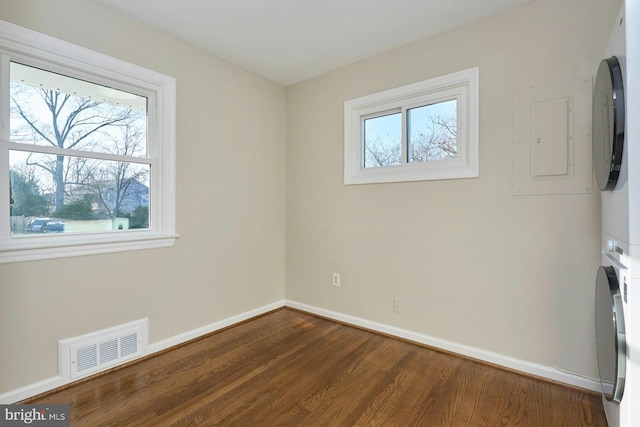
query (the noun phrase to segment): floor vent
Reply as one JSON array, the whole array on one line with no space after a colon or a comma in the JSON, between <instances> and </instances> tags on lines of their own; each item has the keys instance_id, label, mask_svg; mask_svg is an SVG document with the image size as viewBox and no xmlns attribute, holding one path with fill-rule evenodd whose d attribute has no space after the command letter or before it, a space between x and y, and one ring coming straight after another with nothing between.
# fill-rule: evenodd
<instances>
[{"instance_id":1,"label":"floor vent","mask_svg":"<svg viewBox=\"0 0 640 427\"><path fill-rule=\"evenodd\" d=\"M143 355L146 349L148 333L148 318L140 320L84 335L59 341L60 361L60 376L67 379L75 379L108 369Z\"/></svg>"}]
</instances>

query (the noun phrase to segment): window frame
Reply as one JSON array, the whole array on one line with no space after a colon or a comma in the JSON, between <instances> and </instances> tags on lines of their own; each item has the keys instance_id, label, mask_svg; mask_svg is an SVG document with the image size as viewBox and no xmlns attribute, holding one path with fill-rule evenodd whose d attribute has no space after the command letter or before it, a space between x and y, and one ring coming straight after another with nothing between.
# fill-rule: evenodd
<instances>
[{"instance_id":1,"label":"window frame","mask_svg":"<svg viewBox=\"0 0 640 427\"><path fill-rule=\"evenodd\" d=\"M0 149L0 172L7 177L0 180L0 263L7 263L173 246L178 236L175 229L175 120L176 86L175 79L151 70L0 20ZM148 160L152 169L149 195L151 202L149 213L150 228L144 229L103 232L35 236L11 235L9 216L9 151L19 144L9 140L10 103L8 90L10 78L8 65L13 61L142 95L148 98Z\"/></svg>"},{"instance_id":2,"label":"window frame","mask_svg":"<svg viewBox=\"0 0 640 427\"><path fill-rule=\"evenodd\" d=\"M479 177L479 68L475 67L393 89L345 101L344 106L344 185L451 179ZM406 154L408 149L406 132L407 128L407 111L414 108L446 101L457 99L457 138L458 156L454 159L437 160L422 162L408 162ZM402 120L402 156L400 165L373 167L364 168L364 120L389 114L390 111L400 111Z\"/></svg>"}]
</instances>

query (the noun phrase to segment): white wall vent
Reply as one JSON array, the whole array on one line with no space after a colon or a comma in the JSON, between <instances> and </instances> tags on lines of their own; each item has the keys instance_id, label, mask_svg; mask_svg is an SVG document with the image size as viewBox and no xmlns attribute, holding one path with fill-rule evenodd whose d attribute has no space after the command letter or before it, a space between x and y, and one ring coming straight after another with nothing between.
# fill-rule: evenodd
<instances>
[{"instance_id":1,"label":"white wall vent","mask_svg":"<svg viewBox=\"0 0 640 427\"><path fill-rule=\"evenodd\" d=\"M145 354L148 341L148 318L140 320L80 336L59 341L59 348L60 376L66 379L75 379L111 368Z\"/></svg>"}]
</instances>

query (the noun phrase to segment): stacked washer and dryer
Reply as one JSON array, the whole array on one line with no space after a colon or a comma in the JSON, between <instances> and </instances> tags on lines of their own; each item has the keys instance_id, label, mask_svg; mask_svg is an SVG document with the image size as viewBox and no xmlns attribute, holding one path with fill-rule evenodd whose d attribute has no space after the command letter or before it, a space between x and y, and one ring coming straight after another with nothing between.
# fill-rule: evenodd
<instances>
[{"instance_id":1,"label":"stacked washer and dryer","mask_svg":"<svg viewBox=\"0 0 640 427\"><path fill-rule=\"evenodd\" d=\"M640 0L626 0L617 21L606 53L608 57L600 63L595 82L593 106L593 150L596 179L602 194L602 264L596 275L595 306L597 352L604 407L610 427L632 427L640 424L640 275Z\"/></svg>"}]
</instances>

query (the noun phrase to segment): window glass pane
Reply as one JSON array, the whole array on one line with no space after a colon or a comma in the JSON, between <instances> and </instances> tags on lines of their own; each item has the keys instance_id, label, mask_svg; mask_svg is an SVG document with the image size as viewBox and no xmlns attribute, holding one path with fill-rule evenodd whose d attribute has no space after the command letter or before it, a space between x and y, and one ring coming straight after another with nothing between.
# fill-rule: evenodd
<instances>
[{"instance_id":1,"label":"window glass pane","mask_svg":"<svg viewBox=\"0 0 640 427\"><path fill-rule=\"evenodd\" d=\"M401 164L402 154L402 129L401 112L372 118L364 119L364 154L364 168L396 165Z\"/></svg>"},{"instance_id":2,"label":"window glass pane","mask_svg":"<svg viewBox=\"0 0 640 427\"><path fill-rule=\"evenodd\" d=\"M11 102L10 137L11 141L38 145L139 157L146 157L147 153L147 113L147 99L141 96L16 63L10 62L10 98Z\"/></svg>"},{"instance_id":3,"label":"window glass pane","mask_svg":"<svg viewBox=\"0 0 640 427\"><path fill-rule=\"evenodd\" d=\"M421 162L456 158L458 154L457 137L457 99L409 109L407 115L408 162Z\"/></svg>"},{"instance_id":4,"label":"window glass pane","mask_svg":"<svg viewBox=\"0 0 640 427\"><path fill-rule=\"evenodd\" d=\"M11 217L11 229L13 235L30 234L115 231L139 228L149 228L149 186L150 166L133 163L112 161L69 156L59 156L32 152L10 151Z\"/></svg>"}]
</instances>

